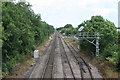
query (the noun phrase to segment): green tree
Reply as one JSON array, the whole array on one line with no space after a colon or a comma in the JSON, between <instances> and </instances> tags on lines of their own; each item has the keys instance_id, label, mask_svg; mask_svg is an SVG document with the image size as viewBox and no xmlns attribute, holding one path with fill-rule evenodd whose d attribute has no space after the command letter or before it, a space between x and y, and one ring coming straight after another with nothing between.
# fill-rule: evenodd
<instances>
[{"instance_id":1,"label":"green tree","mask_svg":"<svg viewBox=\"0 0 120 80\"><path fill-rule=\"evenodd\" d=\"M101 57L105 58L105 59L109 57L112 57L113 54L117 52L116 45L115 43L117 42L117 37L118 35L117 30L114 24L115 23L113 23L109 21L104 19L103 17L99 16L92 16L90 20L85 21L81 24L79 25L79 29L82 25L83 26L85 27L84 32L99 32L100 36L100 53ZM95 47L92 45L91 45L85 41L84 40L82 44L81 44L85 50L85 47L90 50L88 51L90 52L92 53L90 54L95 53Z\"/></svg>"},{"instance_id":2,"label":"green tree","mask_svg":"<svg viewBox=\"0 0 120 80\"><path fill-rule=\"evenodd\" d=\"M67 24L63 27L66 28L72 28L74 27L70 24Z\"/></svg>"},{"instance_id":3,"label":"green tree","mask_svg":"<svg viewBox=\"0 0 120 80\"><path fill-rule=\"evenodd\" d=\"M3 46L2 47L2 59L3 57L2 62L3 60L2 67L3 75L6 75L12 72L16 65L16 64L21 62L24 61L25 57L35 49L35 47L39 45L45 41L54 31L54 27L50 25L45 22L41 21L41 16L39 14L35 14L31 8L31 5L29 3L25 2L20 2L16 3L10 2L6 2L2 3L2 30L3 35L1 36L0 34L0 42L2 37ZM0 28L1 30L1 25Z\"/></svg>"}]
</instances>

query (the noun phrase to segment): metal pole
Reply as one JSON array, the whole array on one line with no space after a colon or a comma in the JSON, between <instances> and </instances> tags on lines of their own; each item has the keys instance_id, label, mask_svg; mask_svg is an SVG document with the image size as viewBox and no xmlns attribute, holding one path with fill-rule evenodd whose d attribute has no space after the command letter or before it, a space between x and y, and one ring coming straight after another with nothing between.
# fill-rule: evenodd
<instances>
[{"instance_id":1,"label":"metal pole","mask_svg":"<svg viewBox=\"0 0 120 80\"><path fill-rule=\"evenodd\" d=\"M80 39L81 35L81 32L79 35L79 40L78 45L79 43L78 48L79 46L79 52L81 50L80 45L80 41L81 37Z\"/></svg>"},{"instance_id":2,"label":"metal pole","mask_svg":"<svg viewBox=\"0 0 120 80\"><path fill-rule=\"evenodd\" d=\"M81 50L80 47L80 38L79 41L79 52Z\"/></svg>"},{"instance_id":3,"label":"metal pole","mask_svg":"<svg viewBox=\"0 0 120 80\"><path fill-rule=\"evenodd\" d=\"M78 32L78 49L80 49L79 41L80 39L79 30Z\"/></svg>"},{"instance_id":4,"label":"metal pole","mask_svg":"<svg viewBox=\"0 0 120 80\"><path fill-rule=\"evenodd\" d=\"M100 58L99 57L99 34L97 32L96 44L96 57Z\"/></svg>"}]
</instances>

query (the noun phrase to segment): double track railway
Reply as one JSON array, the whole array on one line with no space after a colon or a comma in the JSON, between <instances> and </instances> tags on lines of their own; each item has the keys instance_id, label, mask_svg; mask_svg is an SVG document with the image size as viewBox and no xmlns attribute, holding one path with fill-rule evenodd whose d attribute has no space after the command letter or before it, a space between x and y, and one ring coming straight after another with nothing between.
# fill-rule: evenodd
<instances>
[{"instance_id":1,"label":"double track railway","mask_svg":"<svg viewBox=\"0 0 120 80\"><path fill-rule=\"evenodd\" d=\"M31 74L29 71L29 77L27 73L26 76L27 74L27 78L38 78L42 80L47 79L70 79L75 80L79 79L83 80L84 79L88 79L93 80L95 78L101 78L100 74L99 74L96 76L93 75L96 74L97 70L92 70L95 69L91 67L83 58L79 56L79 52L70 44L66 42L58 32L57 31L54 35L54 36L49 45L47 46L45 51L44 52L44 53L37 62L34 68L31 72Z\"/></svg>"}]
</instances>

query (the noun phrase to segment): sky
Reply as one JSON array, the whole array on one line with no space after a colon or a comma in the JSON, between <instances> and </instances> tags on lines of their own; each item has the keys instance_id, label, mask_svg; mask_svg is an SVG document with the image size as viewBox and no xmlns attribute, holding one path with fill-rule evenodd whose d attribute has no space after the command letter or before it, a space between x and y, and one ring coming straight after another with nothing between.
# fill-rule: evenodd
<instances>
[{"instance_id":1,"label":"sky","mask_svg":"<svg viewBox=\"0 0 120 80\"><path fill-rule=\"evenodd\" d=\"M112 21L114 24L115 22L116 28L118 25L118 1L120 0L26 0L28 3L29 1L32 6L32 8L36 14L41 14L42 21L46 21L48 24L52 25L56 28L65 26L67 24L72 24L74 28L75 27L79 27L77 26L83 22L83 21L88 20L92 17L91 16L101 15L102 16L106 19Z\"/></svg>"}]
</instances>

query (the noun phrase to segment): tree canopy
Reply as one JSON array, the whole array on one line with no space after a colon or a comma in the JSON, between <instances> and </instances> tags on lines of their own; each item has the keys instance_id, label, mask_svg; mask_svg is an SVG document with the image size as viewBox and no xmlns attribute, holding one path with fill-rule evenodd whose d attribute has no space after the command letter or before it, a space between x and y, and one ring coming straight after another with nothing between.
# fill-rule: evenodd
<instances>
[{"instance_id":1,"label":"tree canopy","mask_svg":"<svg viewBox=\"0 0 120 80\"><path fill-rule=\"evenodd\" d=\"M42 43L52 34L53 34L54 30L53 26L43 21L41 21L41 16L39 14L35 14L31 8L31 5L29 3L25 2L20 2L16 3L10 2L5 2L3 3L2 4L2 29L3 29L2 33L3 33L2 37L3 47L2 51L3 61L3 75L5 75L11 72L12 72L12 70L15 66L18 63L24 60L25 56L26 55L27 55L36 48L36 46L40 45ZM0 36L1 38L1 34Z\"/></svg>"},{"instance_id":2,"label":"tree canopy","mask_svg":"<svg viewBox=\"0 0 120 80\"><path fill-rule=\"evenodd\" d=\"M66 28L73 28L72 24L67 24L63 27Z\"/></svg>"},{"instance_id":3,"label":"tree canopy","mask_svg":"<svg viewBox=\"0 0 120 80\"><path fill-rule=\"evenodd\" d=\"M73 24L67 24L63 27L60 27L56 29L61 32L63 34L64 33L66 35L73 35L77 33L77 28L75 28L71 25Z\"/></svg>"},{"instance_id":4,"label":"tree canopy","mask_svg":"<svg viewBox=\"0 0 120 80\"><path fill-rule=\"evenodd\" d=\"M118 46L117 42L118 44L118 34L117 29L114 24L115 23L110 22L112 21L106 20L101 16L92 16L90 20L87 20L80 24L78 27L79 29L82 25L83 26L85 27L83 32L99 32L100 38L100 57L107 60L112 61L114 63L120 63L120 57L117 57L120 55L118 55L119 53ZM81 44L80 43L82 49L88 51L90 55L94 53L95 53L95 46L94 46L86 41L82 41Z\"/></svg>"}]
</instances>

